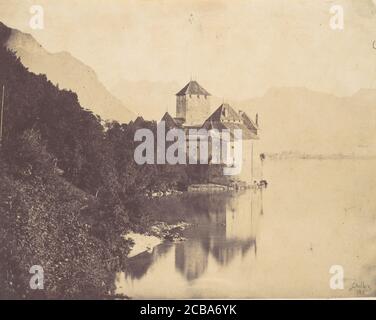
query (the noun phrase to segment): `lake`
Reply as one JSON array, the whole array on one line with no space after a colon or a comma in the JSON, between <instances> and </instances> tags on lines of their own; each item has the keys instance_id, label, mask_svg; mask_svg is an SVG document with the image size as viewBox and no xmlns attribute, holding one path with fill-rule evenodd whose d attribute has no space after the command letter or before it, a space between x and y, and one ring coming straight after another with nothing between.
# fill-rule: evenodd
<instances>
[{"instance_id":1,"label":"lake","mask_svg":"<svg viewBox=\"0 0 376 320\"><path fill-rule=\"evenodd\" d=\"M255 191L251 190L239 193L191 194L159 200L155 215L158 220L173 223L185 221L193 225L183 232L187 240L179 243L164 243L154 248L151 253L145 252L131 259L126 270L118 274L116 280L117 292L136 298L278 298L285 297L292 298L376 296L376 160L266 160L263 169L264 178L269 182L268 189ZM332 266L342 266L344 274L344 289L333 290L330 286Z\"/></svg>"}]
</instances>

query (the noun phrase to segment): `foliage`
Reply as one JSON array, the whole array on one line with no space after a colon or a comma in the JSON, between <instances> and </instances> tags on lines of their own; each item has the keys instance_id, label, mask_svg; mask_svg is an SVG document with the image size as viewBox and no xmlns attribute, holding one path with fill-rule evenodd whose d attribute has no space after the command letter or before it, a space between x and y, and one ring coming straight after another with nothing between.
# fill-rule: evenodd
<instances>
[{"instance_id":1,"label":"foliage","mask_svg":"<svg viewBox=\"0 0 376 320\"><path fill-rule=\"evenodd\" d=\"M157 123L140 120L126 125L111 121L104 127L100 118L80 106L77 95L73 92L60 89L49 81L45 75L37 75L28 71L14 53L9 51L3 46L10 34L10 30L0 23L0 85L5 84L4 138L0 153L0 261L1 298L23 298L43 296L49 298L101 297L112 291L115 271L120 269L131 244L123 239L122 235L130 229L143 232L149 222L149 216L140 204L145 194L172 189L185 189L187 185L196 179L191 167L180 165L137 165L133 158L135 146L134 133L139 128L148 128L156 132ZM46 289L41 292L30 291L28 283L30 279L29 268L33 265L43 265L46 275Z\"/></svg>"}]
</instances>

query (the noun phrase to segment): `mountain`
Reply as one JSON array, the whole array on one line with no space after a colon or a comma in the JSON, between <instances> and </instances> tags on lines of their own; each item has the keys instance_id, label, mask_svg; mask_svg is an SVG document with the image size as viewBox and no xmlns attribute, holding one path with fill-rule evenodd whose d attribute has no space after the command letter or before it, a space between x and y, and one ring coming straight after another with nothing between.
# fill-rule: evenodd
<instances>
[{"instance_id":1,"label":"mountain","mask_svg":"<svg viewBox=\"0 0 376 320\"><path fill-rule=\"evenodd\" d=\"M30 34L24 33L14 29L10 29L10 34L8 39L5 44L7 48L15 52L25 66L32 72L36 74L45 74L49 80L63 89L68 89L77 93L81 105L86 108L105 119L111 119L123 122L128 122L136 117L134 113L127 109L121 101L113 96L99 80L94 70L67 52L51 53L42 47ZM2 23L2 28L6 27Z\"/></svg>"},{"instance_id":2,"label":"mountain","mask_svg":"<svg viewBox=\"0 0 376 320\"><path fill-rule=\"evenodd\" d=\"M160 120L165 112L168 111L174 113L175 109L176 99L175 95L180 89L178 82L165 82L141 81L132 81L121 79L111 85L110 89L114 94L117 97L135 113L142 116L144 118L150 120Z\"/></svg>"},{"instance_id":3,"label":"mountain","mask_svg":"<svg viewBox=\"0 0 376 320\"><path fill-rule=\"evenodd\" d=\"M114 148L99 120L92 112L81 109L76 93L58 88L43 75L37 75L29 71L13 53L6 49L5 44L11 31L0 24L0 84L4 85L3 132L0 154L0 235L1 242L0 255L0 299L75 299L91 297L99 299L113 290L114 276L119 267L111 268L107 259L121 260L129 251L129 246L121 236L127 232L130 219L126 210L128 199L118 197L112 188L119 185L114 158ZM43 290L32 290L24 284L30 280L24 268L37 260L48 277ZM67 286L72 274L76 275L74 282ZM122 173L127 172L126 166L122 166ZM126 149L115 148L126 153Z\"/></svg>"},{"instance_id":4,"label":"mountain","mask_svg":"<svg viewBox=\"0 0 376 320\"><path fill-rule=\"evenodd\" d=\"M253 117L258 112L262 147L265 152L271 152L292 151L311 154L334 154L338 153L364 155L376 155L376 90L370 89L363 89L351 96L341 97L297 87L291 88L282 87L269 89L264 96L243 101L237 101L231 102L234 106L246 112Z\"/></svg>"},{"instance_id":5,"label":"mountain","mask_svg":"<svg viewBox=\"0 0 376 320\"><path fill-rule=\"evenodd\" d=\"M239 101L234 99L228 101L235 109L244 111L254 119L257 112L259 117L261 140L260 139L261 150L268 153L277 153L285 151L293 151L298 153L317 154L339 154L376 155L376 89L362 89L351 96L341 97L326 93L318 92L302 87L277 87L270 89L262 96ZM120 80L117 84L111 87L113 93L117 96L135 112L145 118L159 120L167 110L175 116L175 94L182 86L176 83L150 82L146 81L138 82ZM223 101L218 92L210 92L214 95L210 98L213 112Z\"/></svg>"}]
</instances>

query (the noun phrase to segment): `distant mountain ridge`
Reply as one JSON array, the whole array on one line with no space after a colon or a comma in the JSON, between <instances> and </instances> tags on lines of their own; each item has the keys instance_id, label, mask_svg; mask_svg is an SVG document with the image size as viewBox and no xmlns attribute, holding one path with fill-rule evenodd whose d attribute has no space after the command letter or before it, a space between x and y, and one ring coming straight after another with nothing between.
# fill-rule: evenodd
<instances>
[{"instance_id":1,"label":"distant mountain ridge","mask_svg":"<svg viewBox=\"0 0 376 320\"><path fill-rule=\"evenodd\" d=\"M365 155L376 155L376 89L361 89L353 95L345 97L340 97L327 93L319 92L302 87L274 87L266 91L264 95L246 100L226 99L229 104L237 110L245 111L253 120L257 113L260 121L261 149L265 152L275 153L292 151L309 154L350 154L355 153L360 156ZM143 81L139 82L120 80L117 85L112 86L112 91L125 103L141 116L147 119L160 120L164 113L168 110L171 115L175 117L176 101L175 93L183 87L176 83ZM218 96L220 92L212 92L211 101L212 111L219 107L224 100ZM200 83L204 88L206 83Z\"/></svg>"},{"instance_id":2,"label":"distant mountain ridge","mask_svg":"<svg viewBox=\"0 0 376 320\"><path fill-rule=\"evenodd\" d=\"M165 112L170 112L171 114L175 114L175 109L176 99L175 95L181 88L177 82L165 82L141 81L131 81L123 79L118 79L111 84L110 88L111 92L132 110L132 111L148 120L160 120Z\"/></svg>"},{"instance_id":3,"label":"distant mountain ridge","mask_svg":"<svg viewBox=\"0 0 376 320\"><path fill-rule=\"evenodd\" d=\"M376 89L361 89L351 96L339 97L328 93L318 92L302 87L274 87L266 91L264 95L246 100L226 99L229 104L236 109L245 111L253 120L258 113L260 122L261 148L264 152L275 153L289 151L311 154L334 154L338 153L349 154L355 153L359 155L376 155ZM112 91L125 103L141 116L147 119L160 120L163 114L168 110L171 115L175 116L176 100L175 94L183 87L175 83L141 81L143 82L135 82L120 80L118 84L112 87ZM211 103L213 112L223 102L223 98L219 98L220 92L212 92ZM206 83L200 83L204 88ZM141 92L148 92L147 96Z\"/></svg>"},{"instance_id":4,"label":"distant mountain ridge","mask_svg":"<svg viewBox=\"0 0 376 320\"><path fill-rule=\"evenodd\" d=\"M376 90L364 88L349 97L340 97L327 93L318 92L302 87L278 87L269 89L263 96L243 100L225 99L235 109L245 111L252 118L259 114L262 151L274 153L292 151L309 154L355 153L360 155L367 154L376 154ZM110 92L98 79L93 69L73 57L67 52L49 53L30 35L6 27L0 23L10 33L5 45L10 49L16 51L23 64L33 72L46 74L49 80L77 93L81 105L99 115L104 119L112 119L125 122L135 119L136 114L148 120L160 120L165 112L175 115L175 94L185 85L172 81L168 82L134 81L122 79L111 79ZM211 101L212 111L222 103L221 92L214 92ZM205 88L206 83L199 83ZM253 88L249 88L250 96Z\"/></svg>"},{"instance_id":5,"label":"distant mountain ridge","mask_svg":"<svg viewBox=\"0 0 376 320\"><path fill-rule=\"evenodd\" d=\"M270 88L264 96L243 101L233 102L236 107L243 110L252 115L258 112L263 148L268 152L294 151L311 154L332 154L336 153L364 155L376 155L376 89L362 89L353 95L346 97L340 97L326 93L316 92L306 88L292 87Z\"/></svg>"},{"instance_id":6,"label":"distant mountain ridge","mask_svg":"<svg viewBox=\"0 0 376 320\"><path fill-rule=\"evenodd\" d=\"M38 74L45 74L49 80L63 89L68 89L74 91L78 96L80 104L85 108L90 110L94 113L99 115L102 119L109 120L116 120L122 122L129 122L135 118L135 114L124 106L124 105L119 99L115 98L99 80L94 70L67 52L50 53L33 38L30 34L24 33L18 30L9 28L10 32L9 37L5 44L7 48L15 52L25 66L32 72ZM2 24L2 28L8 28Z\"/></svg>"}]
</instances>

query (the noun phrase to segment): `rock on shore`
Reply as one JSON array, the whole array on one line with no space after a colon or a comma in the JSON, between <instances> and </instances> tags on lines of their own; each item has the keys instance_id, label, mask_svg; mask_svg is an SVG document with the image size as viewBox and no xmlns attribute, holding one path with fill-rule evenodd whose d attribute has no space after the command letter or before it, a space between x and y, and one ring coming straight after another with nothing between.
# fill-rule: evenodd
<instances>
[{"instance_id":1,"label":"rock on shore","mask_svg":"<svg viewBox=\"0 0 376 320\"><path fill-rule=\"evenodd\" d=\"M169 241L176 242L186 240L182 236L183 229L184 230L191 225L184 222L180 222L176 224L171 225L164 222L157 222L151 226L149 231L145 234L130 232L123 237L126 239L132 240L134 244L132 248L127 257L130 258L135 256L143 252L152 252L153 248L160 244L164 241Z\"/></svg>"}]
</instances>

